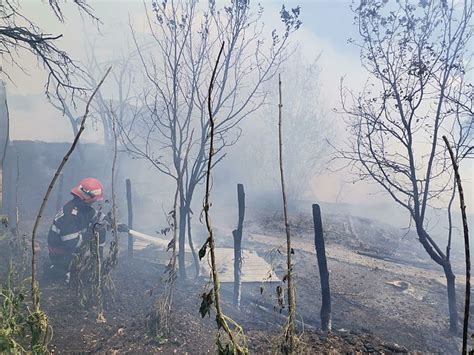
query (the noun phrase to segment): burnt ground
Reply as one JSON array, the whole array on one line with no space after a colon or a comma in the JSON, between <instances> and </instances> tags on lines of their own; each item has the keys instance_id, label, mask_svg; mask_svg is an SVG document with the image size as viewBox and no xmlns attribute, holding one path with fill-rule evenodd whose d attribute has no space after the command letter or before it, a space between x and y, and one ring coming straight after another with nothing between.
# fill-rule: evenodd
<instances>
[{"instance_id":1,"label":"burnt ground","mask_svg":"<svg viewBox=\"0 0 474 355\"><path fill-rule=\"evenodd\" d=\"M151 337L147 332L144 321L156 298L156 286L159 282L160 269L146 261L136 259L133 263L123 262L116 271L115 281L116 287L120 291L116 293L115 300L109 303L106 314L107 323L96 323L96 314L93 310L89 312L73 307L71 302L74 297L68 289L59 285L43 285L42 305L50 317L55 333L50 347L51 351L58 354L76 352L107 353L176 353L183 354L214 353L216 328L212 315L203 319L198 313L202 284L177 285L171 335L155 338ZM224 306L227 314L242 325L245 329L250 353L270 353L275 349L276 338L279 334L279 324L283 324L283 318L275 311L266 312L260 310L253 304L245 301L240 312L235 311L229 303L225 301ZM329 336L314 330L306 331L301 340L301 353L323 352L358 351L375 352L373 351L404 351L402 347L383 341L369 333L342 331Z\"/></svg>"},{"instance_id":2,"label":"burnt ground","mask_svg":"<svg viewBox=\"0 0 474 355\"><path fill-rule=\"evenodd\" d=\"M325 218L328 260L332 287L333 333L328 336L319 331L320 284L311 231L311 220L304 216L293 219L298 318L298 333L301 337L300 353L385 353L409 351L453 353L459 352L460 337L451 337L447 332L447 306L443 275L413 247L407 254L400 252L404 245L396 245L393 233L402 244L410 242L400 238L400 232L375 222L357 219L347 222ZM207 284L206 280L176 285L172 329L171 334L156 338L150 336L145 325L146 315L152 308L162 288L161 278L163 267L153 262L154 249L137 252L134 261L127 260L123 253L114 275L116 291L112 297L107 297L106 323L96 323L96 310L87 310L77 307L74 292L63 285L41 280L42 304L50 318L54 333L50 348L53 353L177 353L181 354L214 353L216 326L213 316L202 319L199 314L200 296ZM229 285L223 285L224 311L244 327L251 353L272 353L284 322L284 313L275 308L275 282L263 285L247 284L243 286L242 308L239 312L230 305ZM279 216L262 216L246 223L244 247L256 250L272 265L280 278L284 273L282 266L285 256L280 245L283 239ZM229 231L221 227L217 232L219 240L229 241ZM396 280L407 282L410 287L402 289L388 283ZM7 259L5 254L7 247L0 249L2 265ZM462 282L458 282L459 300L462 300ZM394 244L387 248L380 245L389 241ZM380 234L381 244L373 234Z\"/></svg>"},{"instance_id":3,"label":"burnt ground","mask_svg":"<svg viewBox=\"0 0 474 355\"><path fill-rule=\"evenodd\" d=\"M462 341L460 332L456 337L448 333L448 314L447 299L444 272L428 257L413 233L407 235L401 230L372 220L335 215L329 215L323 217L330 276L334 329L348 329L371 333L386 340L400 344L410 349L428 352L459 353ZM315 251L311 216L300 214L292 219L293 238L298 310L310 322L317 323L318 314L320 282ZM246 229L251 247L263 251L261 255L272 263L280 276L284 274L285 255L277 251L282 242L283 231L280 216L261 216L248 224ZM457 271L457 292L459 323L461 328L464 309L464 279L461 272L463 259L457 250L453 255L453 266ZM470 325L470 334L474 334L474 328ZM397 282L402 282L402 287L397 287Z\"/></svg>"}]
</instances>

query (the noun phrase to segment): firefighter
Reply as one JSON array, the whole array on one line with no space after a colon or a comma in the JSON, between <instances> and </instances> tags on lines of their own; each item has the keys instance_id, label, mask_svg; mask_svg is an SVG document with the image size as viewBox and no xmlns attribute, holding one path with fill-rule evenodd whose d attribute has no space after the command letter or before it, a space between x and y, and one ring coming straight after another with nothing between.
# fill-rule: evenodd
<instances>
[{"instance_id":1,"label":"firefighter","mask_svg":"<svg viewBox=\"0 0 474 355\"><path fill-rule=\"evenodd\" d=\"M51 264L49 268L50 274L59 277L64 277L67 284L70 276L69 270L71 262L83 243L88 241L93 237L95 232L99 234L99 248L101 255L105 242L107 221L104 214L93 207L93 203L103 199L103 186L100 181L94 178L85 178L79 182L77 186L73 187L71 191L73 198L62 207L57 213L50 228L48 238L48 247Z\"/></svg>"}]
</instances>

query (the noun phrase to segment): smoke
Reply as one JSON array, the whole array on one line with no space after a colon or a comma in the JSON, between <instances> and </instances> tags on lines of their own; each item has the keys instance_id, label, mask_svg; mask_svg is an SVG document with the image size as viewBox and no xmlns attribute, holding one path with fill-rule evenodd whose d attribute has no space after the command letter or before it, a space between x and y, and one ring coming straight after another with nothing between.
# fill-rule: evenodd
<instances>
[{"instance_id":1,"label":"smoke","mask_svg":"<svg viewBox=\"0 0 474 355\"><path fill-rule=\"evenodd\" d=\"M364 71L360 68L357 50L351 50L343 40L355 35L355 29L350 24L351 14L344 2L338 2L331 6L322 3L302 2L303 26L294 36L299 49L281 70L283 85L284 152L290 199L352 204L358 206L370 216L370 205L376 206L393 203L373 185L359 182L353 185L353 177L348 171L334 172L328 170L331 153L326 141L343 142L345 133L341 115L333 114L332 109L339 106L338 89L340 77L347 74L348 85L356 88L365 82ZM216 199L230 206L234 204L234 186L241 181L255 198L262 201L268 200L277 207L279 192L277 162L277 78L268 84L267 105L241 123L242 136L239 142L228 150L227 158L214 170L214 188ZM26 15L35 19L38 24L50 32L64 34L59 45L79 61L86 62L92 48L99 64L103 66L125 57L133 48L129 25L140 35L148 33L142 2L124 1L119 3L97 2L91 3L102 23L98 26L89 20L75 16L73 4L65 4L64 10L68 21L66 26L60 23L49 12L47 4L29 3L22 4ZM16 80L7 84L12 122L10 138L63 142L72 140L72 130L67 118L49 104L43 94L44 72L35 62L35 58L21 57L22 65L29 70L27 75L18 71L10 73ZM144 201L144 213L152 211L153 216L159 216L169 207L171 182L167 178L159 174L145 162L124 158L119 168L123 177L130 176L136 181L137 195ZM460 172L464 175L468 206L473 204L473 162L467 161ZM264 2L264 21L268 29L276 27L279 21L278 6L270 2ZM91 120L88 124L82 141L101 143L103 130ZM103 92L105 99L118 100L117 88L112 81L108 81ZM333 11L343 16L345 25L327 21ZM134 72L132 76L133 89L140 89L140 75ZM199 190L194 206L195 212L200 210L201 200ZM408 219L402 211L400 219L398 225L407 224ZM388 213L377 218L392 220ZM315 15L318 21L311 21ZM80 106L75 112L81 113Z\"/></svg>"}]
</instances>

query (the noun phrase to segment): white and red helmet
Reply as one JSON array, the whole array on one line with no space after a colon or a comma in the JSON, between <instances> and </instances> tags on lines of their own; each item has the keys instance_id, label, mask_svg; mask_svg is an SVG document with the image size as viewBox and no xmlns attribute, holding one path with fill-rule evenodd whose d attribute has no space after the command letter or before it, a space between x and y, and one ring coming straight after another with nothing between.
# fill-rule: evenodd
<instances>
[{"instance_id":1,"label":"white and red helmet","mask_svg":"<svg viewBox=\"0 0 474 355\"><path fill-rule=\"evenodd\" d=\"M72 188L71 193L79 198L86 203L90 203L104 199L103 198L103 187L102 183L98 180L94 178L85 178L80 181L78 185Z\"/></svg>"}]
</instances>

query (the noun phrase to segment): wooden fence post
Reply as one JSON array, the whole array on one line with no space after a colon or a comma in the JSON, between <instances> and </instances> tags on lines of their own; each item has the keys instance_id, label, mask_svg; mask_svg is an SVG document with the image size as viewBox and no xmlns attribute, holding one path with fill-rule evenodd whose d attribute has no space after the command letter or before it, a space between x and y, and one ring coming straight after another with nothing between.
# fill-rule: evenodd
<instances>
[{"instance_id":1,"label":"wooden fence post","mask_svg":"<svg viewBox=\"0 0 474 355\"><path fill-rule=\"evenodd\" d=\"M237 229L232 232L234 241L234 288L233 303L235 307L240 308L241 294L241 278L242 256L242 248L241 250L242 241L243 225L245 213L245 195L244 188L243 184L237 184L238 205L239 211L238 224Z\"/></svg>"},{"instance_id":2,"label":"wooden fence post","mask_svg":"<svg viewBox=\"0 0 474 355\"><path fill-rule=\"evenodd\" d=\"M133 229L133 209L132 198L131 183L130 179L126 179L126 196L127 200L128 220L128 225L129 229ZM128 256L130 259L133 258L133 238L131 234L129 232L128 237Z\"/></svg>"},{"instance_id":3,"label":"wooden fence post","mask_svg":"<svg viewBox=\"0 0 474 355\"><path fill-rule=\"evenodd\" d=\"M315 235L315 245L320 276L322 296L322 304L320 313L321 321L321 326L323 331L331 331L332 324L331 323L331 302L330 293L329 274L327 266L327 262L325 248L325 244L323 232L322 223L320 206L317 204L313 204L312 207Z\"/></svg>"}]
</instances>

